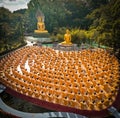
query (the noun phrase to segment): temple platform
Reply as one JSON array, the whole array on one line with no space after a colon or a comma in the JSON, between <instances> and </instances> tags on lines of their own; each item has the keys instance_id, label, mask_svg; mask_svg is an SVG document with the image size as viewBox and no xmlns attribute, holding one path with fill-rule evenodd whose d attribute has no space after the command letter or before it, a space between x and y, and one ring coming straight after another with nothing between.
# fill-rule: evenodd
<instances>
[{"instance_id":1,"label":"temple platform","mask_svg":"<svg viewBox=\"0 0 120 118\"><path fill-rule=\"evenodd\" d=\"M70 51L78 50L77 44L62 44L60 43L56 45L55 49L57 50Z\"/></svg>"},{"instance_id":2,"label":"temple platform","mask_svg":"<svg viewBox=\"0 0 120 118\"><path fill-rule=\"evenodd\" d=\"M48 38L50 35L47 30L43 31L39 31L35 30L33 36L33 37L42 38Z\"/></svg>"},{"instance_id":3,"label":"temple platform","mask_svg":"<svg viewBox=\"0 0 120 118\"><path fill-rule=\"evenodd\" d=\"M33 32L37 34L44 33L48 33L48 31L46 30L42 31L38 30L36 30Z\"/></svg>"}]
</instances>

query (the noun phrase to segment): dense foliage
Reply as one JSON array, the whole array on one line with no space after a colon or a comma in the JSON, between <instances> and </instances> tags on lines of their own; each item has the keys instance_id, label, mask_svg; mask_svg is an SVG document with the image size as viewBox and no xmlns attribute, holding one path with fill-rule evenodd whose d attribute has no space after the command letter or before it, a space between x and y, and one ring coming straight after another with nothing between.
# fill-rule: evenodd
<instances>
[{"instance_id":1,"label":"dense foliage","mask_svg":"<svg viewBox=\"0 0 120 118\"><path fill-rule=\"evenodd\" d=\"M22 24L21 19L22 19L22 15L21 14L13 13L12 13L8 10L2 7L0 9L0 52L5 51L3 50L8 50L12 48L16 47L24 43L23 38Z\"/></svg>"},{"instance_id":2,"label":"dense foliage","mask_svg":"<svg viewBox=\"0 0 120 118\"><path fill-rule=\"evenodd\" d=\"M77 28L71 29L72 39L73 42L78 44L84 42L91 44L93 43L97 43L99 45L97 46L104 45L110 47L114 49L114 51L118 51L117 52L120 57L120 13L120 0L111 0L111 1L107 3L109 4L101 5L99 3L98 7L96 3L96 7L94 2L93 8L91 5L91 9L92 7L94 10L91 13L87 14L86 18L89 19L90 19L91 23L91 25L90 25L88 30L86 30L82 28ZM56 36L59 36L58 38L59 40L60 35L60 33ZM104 0L105 4L107 1L105 2ZM102 3L102 0L101 1ZM94 8L97 8L95 9Z\"/></svg>"},{"instance_id":3,"label":"dense foliage","mask_svg":"<svg viewBox=\"0 0 120 118\"><path fill-rule=\"evenodd\" d=\"M92 3L90 0L88 4L86 1L78 0L31 0L29 4L28 5L28 9L26 13L26 22L30 21L32 23L31 26L28 22L28 29L29 31L33 32L34 28L35 30L37 20L35 16L36 12L40 9L44 14L45 16L45 20L46 28L49 32L53 32L57 27L57 29L61 27L75 27L87 29L91 23L90 20L86 19L86 15L91 12L92 8L91 10L90 8L92 4Z\"/></svg>"},{"instance_id":4,"label":"dense foliage","mask_svg":"<svg viewBox=\"0 0 120 118\"><path fill-rule=\"evenodd\" d=\"M51 34L53 40L54 42L57 38L59 41L63 41L63 36L67 27L71 30L72 40L72 42L80 45L82 43L87 43L92 44L93 42L100 45L104 45L112 48L119 53L120 51L120 13L120 0L68 0L31 0L28 4L28 9L19 10L12 13L6 9L4 8L0 8L0 39L1 43L8 44L12 43L12 41L23 41L23 32L26 36L26 34L32 34L37 27L36 11L41 10L45 16L45 22L46 28Z\"/></svg>"},{"instance_id":5,"label":"dense foliage","mask_svg":"<svg viewBox=\"0 0 120 118\"><path fill-rule=\"evenodd\" d=\"M112 1L108 4L104 6L100 6L102 7L95 9L90 15L86 16L94 21L93 22L91 26L90 25L90 30L94 30L97 34L97 37L94 39L96 39L98 43L100 43L104 45L106 45L113 48L116 52L117 49L118 53L120 53L120 13L119 15L120 11L120 0L110 0Z\"/></svg>"}]
</instances>

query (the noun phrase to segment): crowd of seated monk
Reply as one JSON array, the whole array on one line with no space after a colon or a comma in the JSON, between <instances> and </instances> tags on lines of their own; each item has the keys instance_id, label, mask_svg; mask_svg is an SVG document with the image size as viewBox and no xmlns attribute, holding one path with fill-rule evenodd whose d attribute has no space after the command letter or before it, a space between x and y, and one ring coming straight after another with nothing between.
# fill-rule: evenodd
<instances>
[{"instance_id":1,"label":"crowd of seated monk","mask_svg":"<svg viewBox=\"0 0 120 118\"><path fill-rule=\"evenodd\" d=\"M105 50L101 49L94 49L90 50L90 49L79 51L67 51L69 52L56 50L50 48L34 46L27 47L24 47L11 53L10 53L1 60L0 65L1 69L0 70L0 81L8 87L22 94L46 101L51 102L58 104L85 110L100 110L106 108L112 104L116 97L118 92L119 86L120 77L119 72L119 63L116 57L112 55ZM24 67L27 60L28 61L30 72ZM21 71L18 71L18 66L20 67Z\"/></svg>"}]
</instances>

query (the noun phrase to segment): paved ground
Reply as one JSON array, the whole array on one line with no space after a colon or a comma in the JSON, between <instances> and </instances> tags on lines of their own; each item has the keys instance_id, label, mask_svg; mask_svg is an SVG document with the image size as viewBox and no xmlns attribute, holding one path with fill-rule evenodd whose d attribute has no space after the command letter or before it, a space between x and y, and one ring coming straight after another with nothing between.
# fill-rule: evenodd
<instances>
[{"instance_id":1,"label":"paved ground","mask_svg":"<svg viewBox=\"0 0 120 118\"><path fill-rule=\"evenodd\" d=\"M0 107L2 110L6 112L14 115L17 116L24 118L54 118L52 117L59 118L57 117L62 118L87 118L87 117L71 113L65 112L54 112L50 110L34 105L33 104L23 100L19 99L15 97L13 97L10 95L4 92L4 93L1 94L0 103Z\"/></svg>"}]
</instances>

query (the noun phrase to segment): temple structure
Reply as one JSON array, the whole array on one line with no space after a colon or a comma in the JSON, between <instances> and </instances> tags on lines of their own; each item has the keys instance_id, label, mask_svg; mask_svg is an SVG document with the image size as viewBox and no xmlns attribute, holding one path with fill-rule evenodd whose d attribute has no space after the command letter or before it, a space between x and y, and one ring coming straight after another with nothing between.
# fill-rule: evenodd
<instances>
[{"instance_id":1,"label":"temple structure","mask_svg":"<svg viewBox=\"0 0 120 118\"><path fill-rule=\"evenodd\" d=\"M44 24L45 17L43 13L39 10L38 10L36 14L36 17L38 21L37 24L37 30L34 30L34 33L39 34L44 33L48 33L47 29L46 31L45 28L45 22Z\"/></svg>"}]
</instances>

